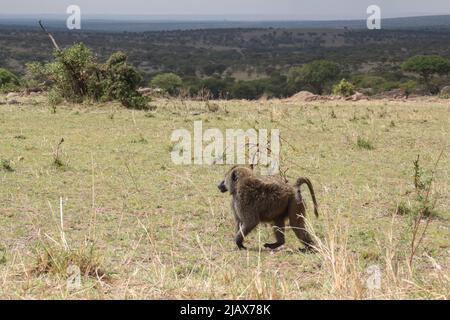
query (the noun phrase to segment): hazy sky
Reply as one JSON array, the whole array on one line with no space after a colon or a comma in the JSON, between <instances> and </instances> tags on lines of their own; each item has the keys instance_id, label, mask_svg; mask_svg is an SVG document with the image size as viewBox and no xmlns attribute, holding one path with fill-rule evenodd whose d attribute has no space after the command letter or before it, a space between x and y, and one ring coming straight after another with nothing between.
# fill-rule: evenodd
<instances>
[{"instance_id":1,"label":"hazy sky","mask_svg":"<svg viewBox=\"0 0 450 320\"><path fill-rule=\"evenodd\" d=\"M122 1L106 0L0 0L0 15L5 14L64 14L68 5L75 4L80 6L83 15L162 15L167 17L179 15L208 15L229 16L238 15L276 17L304 19L363 19L367 18L366 9L369 5L375 4L381 7L383 17L393 17L419 15L444 14L450 14L450 0L128 0Z\"/></svg>"}]
</instances>

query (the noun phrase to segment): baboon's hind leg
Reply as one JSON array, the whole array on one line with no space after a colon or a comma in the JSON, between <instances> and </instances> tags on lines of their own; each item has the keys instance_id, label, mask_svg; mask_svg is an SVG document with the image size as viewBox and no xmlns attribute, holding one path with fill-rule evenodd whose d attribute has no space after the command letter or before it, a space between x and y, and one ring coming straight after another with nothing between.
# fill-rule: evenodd
<instances>
[{"instance_id":1,"label":"baboon's hind leg","mask_svg":"<svg viewBox=\"0 0 450 320\"><path fill-rule=\"evenodd\" d=\"M285 233L284 235L285 229L284 231L285 225L285 217L278 217L274 222L273 226L274 230L274 234L276 238L276 242L274 243L267 243L263 246L266 248L270 248L268 249L274 250L285 244Z\"/></svg>"},{"instance_id":2,"label":"baboon's hind leg","mask_svg":"<svg viewBox=\"0 0 450 320\"><path fill-rule=\"evenodd\" d=\"M257 223L251 223L245 222L240 224L240 227L236 234L235 241L236 244L240 250L246 250L247 248L243 245L244 239L257 225Z\"/></svg>"},{"instance_id":3,"label":"baboon's hind leg","mask_svg":"<svg viewBox=\"0 0 450 320\"><path fill-rule=\"evenodd\" d=\"M310 234L306 229L305 216L306 209L303 203L299 203L295 201L291 201L289 205L289 216L290 226L300 241L305 245L307 250L311 250L314 251L314 246L315 244Z\"/></svg>"}]
</instances>

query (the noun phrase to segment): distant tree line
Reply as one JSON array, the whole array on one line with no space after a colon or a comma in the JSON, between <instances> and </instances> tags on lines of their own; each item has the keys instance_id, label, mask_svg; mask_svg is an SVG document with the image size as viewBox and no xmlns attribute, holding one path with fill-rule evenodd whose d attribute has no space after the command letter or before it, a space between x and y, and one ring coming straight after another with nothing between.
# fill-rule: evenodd
<instances>
[{"instance_id":1,"label":"distant tree line","mask_svg":"<svg viewBox=\"0 0 450 320\"><path fill-rule=\"evenodd\" d=\"M204 78L192 77L183 78L173 73L165 73L155 76L150 83L151 87L159 88L171 95L178 95L182 90L186 90L191 96L207 91L213 99L243 99L254 100L262 97L273 98L283 98L304 90L320 95L332 93L347 96L353 94L357 90L363 90L369 95L386 92L395 89L403 89L407 95L415 91L420 94L437 94L442 86L449 84L447 77L450 71L450 60L436 55L418 55L408 59L397 69L389 70L383 75L352 73L334 62L323 60L318 60L299 66L291 68L286 76L276 72L267 78L256 80L236 80L230 77L221 77L217 76Z\"/></svg>"},{"instance_id":2,"label":"distant tree line","mask_svg":"<svg viewBox=\"0 0 450 320\"><path fill-rule=\"evenodd\" d=\"M361 90L370 95L394 89L402 89L409 93L418 92L425 94L434 94L439 93L440 88L448 83L447 75L450 71L450 61L446 58L436 55L417 55L408 59L398 66L372 74L353 73L338 63L325 60L317 60L290 68L286 74L274 70L269 77L253 80L237 80L223 72L227 66L220 66L219 70L215 66L205 72L211 76L181 76L174 73L160 73L153 76L149 83L145 83L140 73L128 63L126 54L122 52L113 53L105 64L97 62L91 50L80 42L59 52L55 52L53 61L47 64L37 63L29 63L24 77L20 78L7 70L0 68L0 90L7 91L22 87L44 86L55 102L61 99L77 102L87 99L98 101L119 100L125 107L144 108L148 101L137 90L139 86L150 86L172 96L183 95L193 97L205 97L213 99L243 99L254 100L262 97L273 98L283 98L304 90L317 94L338 94L346 96L353 94L357 90Z\"/></svg>"}]
</instances>

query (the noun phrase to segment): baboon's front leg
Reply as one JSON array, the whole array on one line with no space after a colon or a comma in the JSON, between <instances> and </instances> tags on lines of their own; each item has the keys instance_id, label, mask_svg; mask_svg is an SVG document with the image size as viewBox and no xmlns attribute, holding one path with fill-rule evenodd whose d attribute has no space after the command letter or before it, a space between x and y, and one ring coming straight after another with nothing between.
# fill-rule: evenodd
<instances>
[{"instance_id":1,"label":"baboon's front leg","mask_svg":"<svg viewBox=\"0 0 450 320\"><path fill-rule=\"evenodd\" d=\"M264 247L269 249L274 250L285 244L285 236L284 232L285 224L284 217L280 217L274 221L273 227L274 229L274 234L276 238L276 242L274 243L265 243Z\"/></svg>"}]
</instances>

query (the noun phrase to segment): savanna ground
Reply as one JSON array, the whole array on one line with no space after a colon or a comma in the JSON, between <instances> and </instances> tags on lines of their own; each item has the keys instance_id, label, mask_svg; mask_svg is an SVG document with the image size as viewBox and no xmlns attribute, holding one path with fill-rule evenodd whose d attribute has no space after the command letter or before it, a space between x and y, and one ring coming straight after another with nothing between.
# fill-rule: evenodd
<instances>
[{"instance_id":1,"label":"savanna ground","mask_svg":"<svg viewBox=\"0 0 450 320\"><path fill-rule=\"evenodd\" d=\"M177 100L158 100L151 103L158 108L153 111L131 111L114 104L94 105L66 105L50 108L44 96L18 98L20 105L0 105L0 298L9 299L111 299L385 299L449 299L450 293L450 103L445 100L430 102L340 102L288 103L280 101L244 102L240 101L214 102L218 110L203 102L185 102ZM310 176L314 184L320 205L321 219L315 219L308 205L309 222L318 240L319 254L304 254L297 251L300 246L292 231L287 230L287 243L280 251L272 252L262 248L263 243L273 239L270 227L260 226L246 241L249 251L238 251L233 240L234 223L229 206L229 196L218 193L217 186L228 166L177 166L171 163L170 152L174 146L169 137L174 129L185 128L192 130L194 120L203 120L203 128L280 128L282 140L282 170L286 170L291 182L300 175ZM435 173L430 196L435 206L424 237L410 264L412 231L408 208L415 205L414 162L419 154L424 174ZM79 266L82 273L81 288L67 288L67 268L70 264ZM381 269L381 288L368 289L366 285L373 265ZM61 224L60 196L63 200L63 212ZM419 226L421 231L427 226L423 218Z\"/></svg>"}]
</instances>

